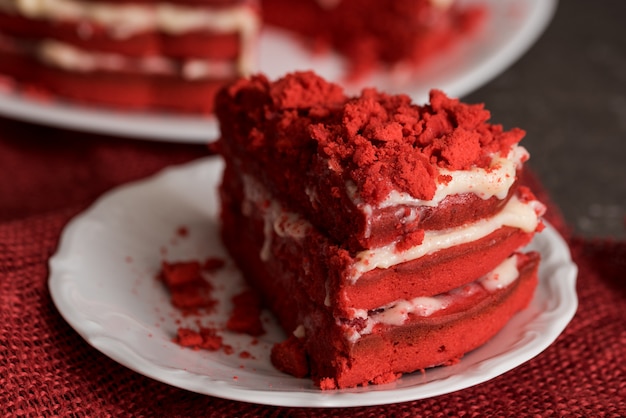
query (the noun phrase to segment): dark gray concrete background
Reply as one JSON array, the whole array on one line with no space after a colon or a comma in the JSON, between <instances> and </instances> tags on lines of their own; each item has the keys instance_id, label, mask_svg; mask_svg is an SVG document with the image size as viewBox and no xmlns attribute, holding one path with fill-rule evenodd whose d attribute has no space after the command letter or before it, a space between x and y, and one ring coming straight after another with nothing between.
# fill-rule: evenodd
<instances>
[{"instance_id":1,"label":"dark gray concrete background","mask_svg":"<svg viewBox=\"0 0 626 418\"><path fill-rule=\"evenodd\" d=\"M463 99L469 102L484 102L492 114L492 121L503 124L505 128L520 127L528 132L522 143L531 153L530 166L538 175L576 234L587 236L626 238L626 0L561 0L553 20L538 42L518 61L505 72L485 86Z\"/></svg>"}]
</instances>

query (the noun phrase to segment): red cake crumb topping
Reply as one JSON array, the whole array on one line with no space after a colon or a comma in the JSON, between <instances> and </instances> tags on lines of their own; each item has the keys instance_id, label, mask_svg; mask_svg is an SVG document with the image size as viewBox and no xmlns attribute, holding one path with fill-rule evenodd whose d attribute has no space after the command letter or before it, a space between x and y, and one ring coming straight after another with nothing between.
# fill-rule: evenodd
<instances>
[{"instance_id":1,"label":"red cake crumb topping","mask_svg":"<svg viewBox=\"0 0 626 418\"><path fill-rule=\"evenodd\" d=\"M260 317L261 309L261 301L256 293L250 290L247 290L234 296L232 300L234 306L230 317L227 322L226 326L229 330L241 333L245 333L254 336L258 336L265 333Z\"/></svg>"},{"instance_id":2,"label":"red cake crumb topping","mask_svg":"<svg viewBox=\"0 0 626 418\"><path fill-rule=\"evenodd\" d=\"M351 98L346 96L338 85L326 81L312 72L295 72L272 84L262 75L239 81L223 91L217 105L219 116L220 100L240 108L242 117L239 129L249 130L248 134L230 136L240 141L240 146L258 156L259 162L267 166L280 164L283 178L289 178L304 169L334 171L346 181L351 180L358 188L360 198L369 203L379 203L394 189L409 194L418 199L432 200L440 177L438 169L465 170L475 167L488 168L494 153L507 154L513 145L522 139L525 132L517 128L505 132L501 125L488 124L490 113L480 104L469 105L447 97L443 92L435 90L431 92L429 105L419 106L412 103L407 95L390 95L366 88L360 96Z\"/></svg>"},{"instance_id":3,"label":"red cake crumb topping","mask_svg":"<svg viewBox=\"0 0 626 418\"><path fill-rule=\"evenodd\" d=\"M270 95L275 106L280 109L316 109L319 107L325 107L330 103L335 103L339 104L345 100L342 88L335 84L326 82L322 77L313 76L315 77L308 76L313 73L302 73L303 77L285 77L276 81L274 84L270 85Z\"/></svg>"},{"instance_id":4,"label":"red cake crumb topping","mask_svg":"<svg viewBox=\"0 0 626 418\"><path fill-rule=\"evenodd\" d=\"M367 88L360 97L347 101L343 108L341 123L332 125L317 124L311 127L311 134L318 144L318 151L327 158L330 166L348 168L351 179L359 186L363 200L379 202L394 188L421 199L432 199L436 190L436 180L439 176L437 167L453 170L465 170L475 167L488 167L493 153L507 154L512 145L520 141L524 133L518 129L503 133L502 126L486 124L491 114L481 105L469 105L447 97L442 91L433 90L430 96L430 104L422 107L411 104L409 96L400 95L392 96ZM389 178L390 182L382 182L382 178Z\"/></svg>"}]
</instances>

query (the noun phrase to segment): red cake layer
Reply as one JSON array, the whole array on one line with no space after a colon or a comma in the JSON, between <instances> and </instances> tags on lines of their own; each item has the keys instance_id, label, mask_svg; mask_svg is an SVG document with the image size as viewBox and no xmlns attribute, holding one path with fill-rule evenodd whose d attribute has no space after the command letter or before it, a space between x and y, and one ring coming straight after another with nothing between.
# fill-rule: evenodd
<instances>
[{"instance_id":1,"label":"red cake layer","mask_svg":"<svg viewBox=\"0 0 626 418\"><path fill-rule=\"evenodd\" d=\"M358 240L354 237L347 237L351 242L350 247L355 249L364 248L375 248L393 242L400 235L407 237L413 234L419 235L425 230L439 230L459 226L473 220L486 218L502 209L517 190L517 183L514 183L505 199L494 197L485 200L472 193L449 196L438 205L434 207L422 206L417 209L417 215L414 220L406 222L406 215L416 208L406 205L401 205L378 209L373 209L369 221L363 212L354 213L351 221L358 225L360 230L369 230L369 237L362 237ZM325 202L320 206L327 207L332 204L336 202Z\"/></svg>"},{"instance_id":2,"label":"red cake layer","mask_svg":"<svg viewBox=\"0 0 626 418\"><path fill-rule=\"evenodd\" d=\"M525 134L520 129L504 131L501 126L488 124L489 114L481 105L466 105L435 91L428 106L413 105L406 95L391 96L368 89L356 98L346 97L339 86L325 81L311 73L294 73L272 84L262 75L239 81L222 92L215 101L222 132L221 152L244 173L250 173L288 209L302 214L319 229L353 252L382 245L395 240L399 232L417 242L425 230L451 227L491 215L501 209L515 189L515 184L505 198L478 198L472 193L450 196L435 206L417 207L417 216L409 216L398 210L411 209L408 205L381 206L391 191L399 192L427 201L433 198L438 184L450 180L440 174L440 170L459 171L482 168L488 171L494 154L506 156ZM352 184L356 190L356 200L347 184Z\"/></svg>"},{"instance_id":3,"label":"red cake layer","mask_svg":"<svg viewBox=\"0 0 626 418\"><path fill-rule=\"evenodd\" d=\"M56 95L88 104L99 104L128 109L160 109L209 114L213 112L213 98L216 93L228 80L188 81L177 77L155 76L151 77L141 74L107 73L103 72L93 73L75 73L39 65L38 63L24 56L0 52L0 73L13 77L21 82L40 87Z\"/></svg>"},{"instance_id":4,"label":"red cake layer","mask_svg":"<svg viewBox=\"0 0 626 418\"><path fill-rule=\"evenodd\" d=\"M422 296L428 296L446 292L484 275L495 268L499 262L530 242L535 232L529 233L511 227L504 227L476 241L442 250L388 269L377 269L362 275L355 284L341 289L341 300L337 301L338 306L374 309L394 300Z\"/></svg>"},{"instance_id":5,"label":"red cake layer","mask_svg":"<svg viewBox=\"0 0 626 418\"><path fill-rule=\"evenodd\" d=\"M307 0L262 0L264 18L268 23L302 35L318 48L329 45L347 57L351 66L351 75L357 77L382 63L386 64L405 63L418 64L441 52L472 32L482 19L484 12L483 6L461 7L436 6L431 0L416 0L412 1L400 0L383 1L375 0L349 0L329 1Z\"/></svg>"}]
</instances>

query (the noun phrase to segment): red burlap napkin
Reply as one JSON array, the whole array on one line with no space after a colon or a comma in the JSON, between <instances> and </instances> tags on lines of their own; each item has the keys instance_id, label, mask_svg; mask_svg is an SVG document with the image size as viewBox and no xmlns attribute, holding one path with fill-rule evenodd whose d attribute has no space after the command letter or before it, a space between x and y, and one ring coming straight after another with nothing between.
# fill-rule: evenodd
<instances>
[{"instance_id":1,"label":"red burlap napkin","mask_svg":"<svg viewBox=\"0 0 626 418\"><path fill-rule=\"evenodd\" d=\"M67 416L88 417L111 416L247 416L298 417L459 416L626 416L626 321L626 243L568 238L575 261L579 265L578 290L580 306L575 318L554 344L537 357L510 372L478 386L430 399L382 406L335 409L280 408L230 401L181 390L144 377L114 362L91 347L62 319L52 302L47 287L47 260L55 251L61 231L71 217L86 207L103 192L119 184L149 175L170 164L181 163L206 155L206 147L115 139L29 126L0 120L0 313L0 416ZM550 204L549 220L567 236L567 231L554 205ZM535 188L542 199L549 200L537 183Z\"/></svg>"}]
</instances>

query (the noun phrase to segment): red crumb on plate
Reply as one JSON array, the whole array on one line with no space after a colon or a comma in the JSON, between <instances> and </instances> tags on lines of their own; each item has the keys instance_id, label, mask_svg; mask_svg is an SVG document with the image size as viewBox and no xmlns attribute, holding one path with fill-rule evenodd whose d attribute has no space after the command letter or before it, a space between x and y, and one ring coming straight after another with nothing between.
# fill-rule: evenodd
<instances>
[{"instance_id":1,"label":"red crumb on plate","mask_svg":"<svg viewBox=\"0 0 626 418\"><path fill-rule=\"evenodd\" d=\"M203 349L211 351L216 351L223 347L222 341L222 337L216 334L216 330L209 328L201 328L197 331L187 328L182 328L182 327L177 330L177 335L174 341L178 344L184 347L190 347L194 349Z\"/></svg>"},{"instance_id":2,"label":"red crumb on plate","mask_svg":"<svg viewBox=\"0 0 626 418\"><path fill-rule=\"evenodd\" d=\"M281 371L299 378L305 377L309 375L309 365L301 339L300 339L292 335L289 338L280 343L276 343L271 350L271 361L274 366Z\"/></svg>"},{"instance_id":3,"label":"red crumb on plate","mask_svg":"<svg viewBox=\"0 0 626 418\"><path fill-rule=\"evenodd\" d=\"M193 310L201 308L211 311L216 305L218 301L212 296L213 285L205 279L202 275L200 262L196 261L167 262L163 260L162 265L161 273L159 277L166 286L170 293L172 305L189 313L194 313Z\"/></svg>"},{"instance_id":4,"label":"red crumb on plate","mask_svg":"<svg viewBox=\"0 0 626 418\"><path fill-rule=\"evenodd\" d=\"M319 384L320 389L325 390L332 390L337 388L336 382L331 378L324 378L320 379Z\"/></svg>"},{"instance_id":5,"label":"red crumb on plate","mask_svg":"<svg viewBox=\"0 0 626 418\"><path fill-rule=\"evenodd\" d=\"M225 260L217 257L210 257L202 261L194 260L171 262L163 261L158 278L166 287L170 294L170 300L172 305L186 313L198 314L200 308L207 312L215 308L218 303L213 294L214 286L208 279L215 273L225 266ZM225 327L231 331L257 336L265 333L260 317L261 311L261 302L258 296L251 290L247 290L232 297L233 309ZM174 341L181 346L212 351L222 350L229 355L235 352L233 347L223 343L222 337L218 335L216 328L203 327L198 321L198 330L180 326ZM242 358L254 358L248 351L241 351L238 356ZM176 231L181 236L187 235L188 231L183 226ZM258 344L256 337L251 344Z\"/></svg>"},{"instance_id":6,"label":"red crumb on plate","mask_svg":"<svg viewBox=\"0 0 626 418\"><path fill-rule=\"evenodd\" d=\"M204 262L202 268L205 271L210 272L214 272L220 269L225 266L225 262L223 259L214 257L208 257Z\"/></svg>"},{"instance_id":7,"label":"red crumb on plate","mask_svg":"<svg viewBox=\"0 0 626 418\"><path fill-rule=\"evenodd\" d=\"M198 261L177 262L171 263L164 261L162 263L161 277L166 286L171 290L171 288L183 285L197 282L203 280L201 275L200 264Z\"/></svg>"},{"instance_id":8,"label":"red crumb on plate","mask_svg":"<svg viewBox=\"0 0 626 418\"><path fill-rule=\"evenodd\" d=\"M229 330L241 333L245 333L254 336L258 336L265 333L260 317L261 309L261 302L256 293L251 290L247 290L234 296L232 300L233 304L233 310L226 326Z\"/></svg>"},{"instance_id":9,"label":"red crumb on plate","mask_svg":"<svg viewBox=\"0 0 626 418\"><path fill-rule=\"evenodd\" d=\"M254 356L252 356L252 354L247 351L243 351L239 353L239 357L243 359L247 359L254 358Z\"/></svg>"}]
</instances>

